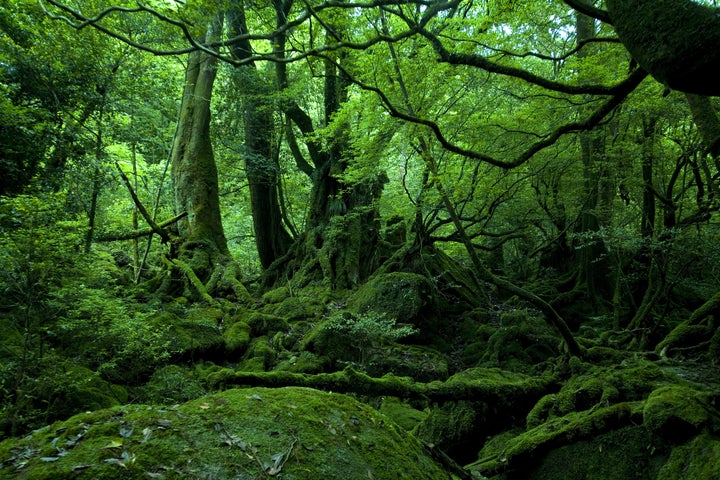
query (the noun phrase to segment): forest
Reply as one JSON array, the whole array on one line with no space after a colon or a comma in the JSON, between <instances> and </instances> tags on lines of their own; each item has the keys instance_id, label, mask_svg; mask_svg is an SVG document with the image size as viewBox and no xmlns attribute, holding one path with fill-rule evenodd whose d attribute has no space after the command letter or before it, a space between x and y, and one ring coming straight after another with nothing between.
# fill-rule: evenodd
<instances>
[{"instance_id":1,"label":"forest","mask_svg":"<svg viewBox=\"0 0 720 480\"><path fill-rule=\"evenodd\" d=\"M0 5L0 479L276 479L708 480L720 478L720 118L720 79L720 5L707 0L1 0Z\"/></svg>"}]
</instances>

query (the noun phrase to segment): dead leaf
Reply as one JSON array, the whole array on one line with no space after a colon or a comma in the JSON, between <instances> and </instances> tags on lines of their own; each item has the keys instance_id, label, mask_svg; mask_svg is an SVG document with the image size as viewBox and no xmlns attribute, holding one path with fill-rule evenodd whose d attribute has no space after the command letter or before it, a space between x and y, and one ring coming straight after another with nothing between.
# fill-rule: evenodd
<instances>
[{"instance_id":1,"label":"dead leaf","mask_svg":"<svg viewBox=\"0 0 720 480\"><path fill-rule=\"evenodd\" d=\"M205 402L201 404L200 403L199 408L204 409L209 409L210 407L211 406L207 403Z\"/></svg>"},{"instance_id":2,"label":"dead leaf","mask_svg":"<svg viewBox=\"0 0 720 480\"><path fill-rule=\"evenodd\" d=\"M120 441L116 440L112 440L109 444L102 448L106 449L110 449L115 448L122 447L123 443Z\"/></svg>"}]
</instances>

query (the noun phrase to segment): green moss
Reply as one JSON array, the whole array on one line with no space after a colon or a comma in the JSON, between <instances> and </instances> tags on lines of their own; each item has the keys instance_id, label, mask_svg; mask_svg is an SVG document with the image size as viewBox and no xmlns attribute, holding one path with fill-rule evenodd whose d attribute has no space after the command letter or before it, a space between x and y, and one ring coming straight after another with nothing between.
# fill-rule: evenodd
<instances>
[{"instance_id":1,"label":"green moss","mask_svg":"<svg viewBox=\"0 0 720 480\"><path fill-rule=\"evenodd\" d=\"M417 426L415 432L418 437L427 443L436 445L445 451L449 451L457 445L470 441L473 437L477 437L478 426L482 423L478 419L477 405L467 401L447 402L431 410L422 423Z\"/></svg>"},{"instance_id":2,"label":"green moss","mask_svg":"<svg viewBox=\"0 0 720 480\"><path fill-rule=\"evenodd\" d=\"M243 353L249 344L250 342L251 328L246 322L241 321L233 324L226 330L223 333L223 337L227 351L231 353Z\"/></svg>"},{"instance_id":3,"label":"green moss","mask_svg":"<svg viewBox=\"0 0 720 480\"><path fill-rule=\"evenodd\" d=\"M246 322L251 327L251 335L254 337L265 335L271 335L279 331L286 332L290 328L286 320L282 317L274 315L266 314L259 312L253 312L247 317Z\"/></svg>"},{"instance_id":4,"label":"green moss","mask_svg":"<svg viewBox=\"0 0 720 480\"><path fill-rule=\"evenodd\" d=\"M429 280L424 275L396 272L392 273L375 275L352 295L348 301L348 308L358 313L364 313L370 311L384 314L402 323L418 323L421 313L432 306L434 289Z\"/></svg>"},{"instance_id":5,"label":"green moss","mask_svg":"<svg viewBox=\"0 0 720 480\"><path fill-rule=\"evenodd\" d=\"M408 431L412 431L428 417L428 412L413 407L407 402L395 397L382 397L379 411L383 414L388 417L400 427Z\"/></svg>"},{"instance_id":6,"label":"green moss","mask_svg":"<svg viewBox=\"0 0 720 480\"><path fill-rule=\"evenodd\" d=\"M266 292L261 296L264 303L271 304L275 304L279 303L290 296L290 290L288 286L283 286Z\"/></svg>"},{"instance_id":7,"label":"green moss","mask_svg":"<svg viewBox=\"0 0 720 480\"><path fill-rule=\"evenodd\" d=\"M642 426L629 426L557 448L544 457L537 467L515 472L515 478L521 477L533 480L654 480L666 458L664 449L656 446L651 434Z\"/></svg>"},{"instance_id":8,"label":"green moss","mask_svg":"<svg viewBox=\"0 0 720 480\"><path fill-rule=\"evenodd\" d=\"M280 363L274 369L300 373L319 373L325 370L327 362L326 360L310 352L305 351L292 355Z\"/></svg>"},{"instance_id":9,"label":"green moss","mask_svg":"<svg viewBox=\"0 0 720 480\"><path fill-rule=\"evenodd\" d=\"M484 475L497 473L508 468L527 468L532 465L531 460L542 458L554 449L580 441L591 439L606 432L627 426L631 423L635 411L641 408L641 402L635 403L623 403L604 408L600 408L590 411L570 413L560 418L553 419L507 440L500 449L497 443L492 445L492 451L481 451L478 461L472 464L470 468Z\"/></svg>"},{"instance_id":10,"label":"green moss","mask_svg":"<svg viewBox=\"0 0 720 480\"><path fill-rule=\"evenodd\" d=\"M225 315L221 308L215 307L197 307L190 309L187 313L186 320L190 322L211 324L218 325L222 322Z\"/></svg>"},{"instance_id":11,"label":"green moss","mask_svg":"<svg viewBox=\"0 0 720 480\"><path fill-rule=\"evenodd\" d=\"M196 398L206 393L201 381L198 378L196 373L189 369L178 365L168 365L156 371L151 378L140 390L142 396L142 400L149 403L172 404L183 402L192 399Z\"/></svg>"},{"instance_id":12,"label":"green moss","mask_svg":"<svg viewBox=\"0 0 720 480\"><path fill-rule=\"evenodd\" d=\"M681 442L700 432L703 427L709 426L714 417L710 414L715 410L712 404L713 398L709 392L702 392L690 387L679 385L667 385L654 390L648 397L643 411L644 425L657 434L674 441Z\"/></svg>"},{"instance_id":13,"label":"green moss","mask_svg":"<svg viewBox=\"0 0 720 480\"><path fill-rule=\"evenodd\" d=\"M561 416L574 411L582 411L597 406L617 402L642 400L654 389L670 379L657 365L640 359L609 368L590 367L586 364L576 365L574 369L585 373L575 375L569 379L560 391L556 394L554 403L550 413L555 416Z\"/></svg>"},{"instance_id":14,"label":"green moss","mask_svg":"<svg viewBox=\"0 0 720 480\"><path fill-rule=\"evenodd\" d=\"M523 309L518 309L501 314L500 319L500 327L494 328L487 341L487 348L482 360L483 365L492 366L531 373L535 365L541 364L554 356L557 349L558 340L555 332L550 331L545 320L533 316Z\"/></svg>"},{"instance_id":15,"label":"green moss","mask_svg":"<svg viewBox=\"0 0 720 480\"><path fill-rule=\"evenodd\" d=\"M193 401L174 409L139 406L113 409L98 417L78 416L22 439L10 439L0 443L0 478L85 479L138 479L152 477L195 479L205 478L249 480L273 475L285 480L330 479L407 478L437 480L451 477L426 455L420 443L378 412L346 396L302 388L262 389L264 388L230 390ZM63 455L41 457L41 452L52 451L55 446L63 446Z\"/></svg>"},{"instance_id":16,"label":"green moss","mask_svg":"<svg viewBox=\"0 0 720 480\"><path fill-rule=\"evenodd\" d=\"M717 437L707 434L702 434L693 439L685 445L673 448L668 460L657 475L657 480L714 480L720 477L720 442Z\"/></svg>"},{"instance_id":17,"label":"green moss","mask_svg":"<svg viewBox=\"0 0 720 480\"><path fill-rule=\"evenodd\" d=\"M425 382L435 380L445 380L448 376L449 369L446 357L429 348L421 346L395 344L385 346L372 350L368 356L367 365L364 365L366 372L373 376L381 376L387 373L392 373L399 376L408 376L420 382Z\"/></svg>"},{"instance_id":18,"label":"green moss","mask_svg":"<svg viewBox=\"0 0 720 480\"><path fill-rule=\"evenodd\" d=\"M168 342L168 351L174 355L182 356L198 352L210 351L216 349L221 349L224 345L224 341L220 329L214 321L202 320L195 316L195 321L186 320L169 313L164 313L150 319L150 323L163 332Z\"/></svg>"},{"instance_id":19,"label":"green moss","mask_svg":"<svg viewBox=\"0 0 720 480\"><path fill-rule=\"evenodd\" d=\"M271 346L268 338L264 336L253 338L245 356L246 359L253 358L259 359L262 363L264 371L268 369L273 365L277 355L277 353Z\"/></svg>"}]
</instances>

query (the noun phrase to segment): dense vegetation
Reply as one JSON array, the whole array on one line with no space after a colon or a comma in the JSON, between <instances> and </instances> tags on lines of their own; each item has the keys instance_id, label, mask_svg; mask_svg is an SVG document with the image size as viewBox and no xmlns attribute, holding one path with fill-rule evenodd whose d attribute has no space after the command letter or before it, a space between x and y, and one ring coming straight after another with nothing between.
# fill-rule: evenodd
<instances>
[{"instance_id":1,"label":"dense vegetation","mask_svg":"<svg viewBox=\"0 0 720 480\"><path fill-rule=\"evenodd\" d=\"M720 55L716 2L681 0L536 1L493 0L247 1L5 0L0 6L0 437L0 478L277 478L712 479L720 477L720 329L720 226L720 119L716 112L720 86L713 74Z\"/></svg>"}]
</instances>

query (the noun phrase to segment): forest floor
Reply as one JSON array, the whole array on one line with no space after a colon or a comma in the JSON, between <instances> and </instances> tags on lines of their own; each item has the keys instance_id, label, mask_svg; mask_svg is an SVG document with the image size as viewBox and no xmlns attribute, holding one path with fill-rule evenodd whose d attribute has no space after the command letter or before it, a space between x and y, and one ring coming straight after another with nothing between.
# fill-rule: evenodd
<instances>
[{"instance_id":1,"label":"forest floor","mask_svg":"<svg viewBox=\"0 0 720 480\"><path fill-rule=\"evenodd\" d=\"M56 422L0 441L0 478L57 479L61 478L334 479L606 479L720 479L720 371L709 347L681 348L679 340L658 351L619 348L616 334L598 317L574 333L583 350L582 358L564 353L558 336L539 312L513 299L493 308L474 308L433 294L425 276L407 273L385 273L355 291L337 292L319 286L296 289L286 286L268 291L248 306L225 302L192 304L179 300L164 304L152 323L161 327L169 356L153 364L127 358L99 374L86 367L64 365L65 409L49 419ZM5 336L4 348L14 348L10 336Z\"/></svg>"}]
</instances>

